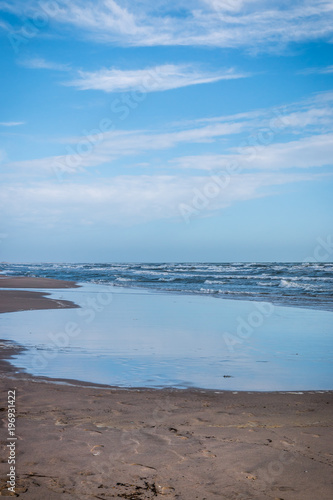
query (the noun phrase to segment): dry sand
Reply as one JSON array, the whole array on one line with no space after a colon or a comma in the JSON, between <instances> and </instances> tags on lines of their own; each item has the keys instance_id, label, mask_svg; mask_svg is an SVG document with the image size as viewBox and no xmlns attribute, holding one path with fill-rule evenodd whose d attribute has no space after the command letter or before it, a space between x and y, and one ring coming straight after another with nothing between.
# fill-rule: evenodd
<instances>
[{"instance_id":1,"label":"dry sand","mask_svg":"<svg viewBox=\"0 0 333 500\"><path fill-rule=\"evenodd\" d=\"M7 390L16 390L17 439L16 444L16 496L34 500L116 498L139 499L165 498L187 500L201 499L252 500L331 500L333 496L333 437L333 392L277 393L264 393L164 390L122 390L113 388L72 385L59 385L18 373L5 361L19 349L9 342L2 342L2 362L0 360L2 405L0 488L1 496L9 496L5 477L8 472Z\"/></svg>"}]
</instances>

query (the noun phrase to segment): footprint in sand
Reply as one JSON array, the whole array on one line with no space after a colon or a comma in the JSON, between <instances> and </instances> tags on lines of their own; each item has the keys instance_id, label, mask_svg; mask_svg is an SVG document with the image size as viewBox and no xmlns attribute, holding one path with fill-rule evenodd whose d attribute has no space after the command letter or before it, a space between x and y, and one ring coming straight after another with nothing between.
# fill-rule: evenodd
<instances>
[{"instance_id":1,"label":"footprint in sand","mask_svg":"<svg viewBox=\"0 0 333 500\"><path fill-rule=\"evenodd\" d=\"M172 487L157 485L155 483L155 487L158 494L165 495L172 495L174 491L174 488Z\"/></svg>"},{"instance_id":2,"label":"footprint in sand","mask_svg":"<svg viewBox=\"0 0 333 500\"><path fill-rule=\"evenodd\" d=\"M295 446L295 443L289 442L282 440L281 439L281 444L285 446Z\"/></svg>"},{"instance_id":3,"label":"footprint in sand","mask_svg":"<svg viewBox=\"0 0 333 500\"><path fill-rule=\"evenodd\" d=\"M97 445L93 446L90 450L90 452L95 456L100 455L102 451L101 448L104 448L104 445Z\"/></svg>"},{"instance_id":4,"label":"footprint in sand","mask_svg":"<svg viewBox=\"0 0 333 500\"><path fill-rule=\"evenodd\" d=\"M287 492L295 491L295 489L291 487L285 486L276 486L272 487L273 492L274 491L278 491Z\"/></svg>"},{"instance_id":5,"label":"footprint in sand","mask_svg":"<svg viewBox=\"0 0 333 500\"><path fill-rule=\"evenodd\" d=\"M60 418L61 419L57 419L55 423L56 426L61 426L68 425L68 421Z\"/></svg>"},{"instance_id":6,"label":"footprint in sand","mask_svg":"<svg viewBox=\"0 0 333 500\"><path fill-rule=\"evenodd\" d=\"M216 455L208 450L204 450L200 453L203 453L201 454L208 458L216 458Z\"/></svg>"},{"instance_id":7,"label":"footprint in sand","mask_svg":"<svg viewBox=\"0 0 333 500\"><path fill-rule=\"evenodd\" d=\"M252 480L256 480L259 478L256 476L251 474L247 474L249 475L246 475L246 479Z\"/></svg>"}]
</instances>

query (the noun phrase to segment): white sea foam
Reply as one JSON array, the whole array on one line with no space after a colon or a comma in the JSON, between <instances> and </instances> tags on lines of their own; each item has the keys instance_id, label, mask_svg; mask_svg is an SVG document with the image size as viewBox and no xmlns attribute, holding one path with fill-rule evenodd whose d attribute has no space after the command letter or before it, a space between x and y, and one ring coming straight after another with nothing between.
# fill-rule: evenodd
<instances>
[{"instance_id":1,"label":"white sea foam","mask_svg":"<svg viewBox=\"0 0 333 500\"><path fill-rule=\"evenodd\" d=\"M333 267L332 263L304 263L288 264L276 262L270 263L136 263L114 263L100 262L98 263L28 263L9 264L3 263L0 267L0 274L46 277L58 279L67 279L90 283L112 284L116 286L139 287L184 293L207 294L240 298L245 297L270 300L277 303L286 304L286 296L293 304L309 306L309 294L311 294L311 306L327 309L333 309L332 289L333 277L332 273Z\"/></svg>"},{"instance_id":2,"label":"white sea foam","mask_svg":"<svg viewBox=\"0 0 333 500\"><path fill-rule=\"evenodd\" d=\"M204 284L211 284L215 285L216 284L225 284L228 282L217 280L205 280Z\"/></svg>"}]
</instances>

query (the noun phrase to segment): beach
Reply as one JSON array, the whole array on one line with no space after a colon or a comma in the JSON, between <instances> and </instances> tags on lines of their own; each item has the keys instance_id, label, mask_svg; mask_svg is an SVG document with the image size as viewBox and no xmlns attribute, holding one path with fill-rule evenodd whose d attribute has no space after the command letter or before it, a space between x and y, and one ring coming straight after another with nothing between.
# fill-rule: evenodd
<instances>
[{"instance_id":1,"label":"beach","mask_svg":"<svg viewBox=\"0 0 333 500\"><path fill-rule=\"evenodd\" d=\"M0 427L1 433L0 496L31 500L75 499L184 500L333 500L333 34L333 0L193 0L189 1L145 0L0 0L2 49L0 144L1 183L0 268Z\"/></svg>"},{"instance_id":2,"label":"beach","mask_svg":"<svg viewBox=\"0 0 333 500\"><path fill-rule=\"evenodd\" d=\"M7 362L23 348L13 339L2 341L1 377L2 409L2 432L1 496L10 496L5 476L9 473L7 439L7 392L15 390L16 430L16 496L32 499L83 498L118 498L139 499L162 498L247 500L251 499L296 500L331 499L333 490L332 471L333 391L220 391L200 389L162 389L134 388L128 389L64 379L57 384L50 378L32 375ZM23 289L66 289L77 285L69 282L41 281L24 277L17 281L1 277L2 299L2 313L29 310L43 303L43 308L75 307L75 302L52 299L42 292L32 292Z\"/></svg>"},{"instance_id":3,"label":"beach","mask_svg":"<svg viewBox=\"0 0 333 500\"><path fill-rule=\"evenodd\" d=\"M77 307L75 304L69 301L58 301L47 298L47 293L32 291L34 292L23 290L0 290L0 313L9 312L15 312L23 310L34 310L73 307ZM0 288L14 289L20 288L57 289L77 287L77 285L73 282L43 278L23 277L14 277L0 276Z\"/></svg>"}]
</instances>

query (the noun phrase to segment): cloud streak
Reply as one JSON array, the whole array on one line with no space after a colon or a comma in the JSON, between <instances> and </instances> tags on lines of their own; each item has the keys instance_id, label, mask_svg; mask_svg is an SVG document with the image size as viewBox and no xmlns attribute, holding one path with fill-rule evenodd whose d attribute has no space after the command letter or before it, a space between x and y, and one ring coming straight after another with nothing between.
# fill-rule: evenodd
<instances>
[{"instance_id":1,"label":"cloud streak","mask_svg":"<svg viewBox=\"0 0 333 500\"><path fill-rule=\"evenodd\" d=\"M37 159L12 162L7 166L12 169L16 168L39 172L53 171L62 167L69 171L76 165L75 169L100 165L124 157L155 151L170 149L185 143L210 143L220 137L240 133L244 127L244 123L217 123L195 128L166 133L153 133L149 131L114 131L102 133L102 139L97 136L83 137L75 137L63 140L69 153L66 155L46 157Z\"/></svg>"},{"instance_id":2,"label":"cloud streak","mask_svg":"<svg viewBox=\"0 0 333 500\"><path fill-rule=\"evenodd\" d=\"M306 75L317 74L332 74L333 72L333 65L328 65L330 66L322 67L318 67L308 68L300 72L300 74Z\"/></svg>"},{"instance_id":3,"label":"cloud streak","mask_svg":"<svg viewBox=\"0 0 333 500\"><path fill-rule=\"evenodd\" d=\"M226 47L247 47L266 50L277 44L327 38L333 35L333 9L332 2L328 0L299 0L288 4L270 0L198 1L187 2L181 1L177 3L178 8L183 8L187 15L180 17L172 11L173 2L160 2L154 10L147 1L135 4L127 2L122 6L113 0L103 0L93 1L74 0L70 2L59 2L59 7L54 17L60 24L71 24L100 42L113 42L126 46L184 45Z\"/></svg>"},{"instance_id":4,"label":"cloud streak","mask_svg":"<svg viewBox=\"0 0 333 500\"><path fill-rule=\"evenodd\" d=\"M21 121L19 122L11 121L9 122L0 122L0 126L8 127L12 127L24 125L26 123Z\"/></svg>"},{"instance_id":5,"label":"cloud streak","mask_svg":"<svg viewBox=\"0 0 333 500\"><path fill-rule=\"evenodd\" d=\"M267 51L285 47L289 42L305 42L315 40L331 40L333 33L333 6L331 0L296 0L290 3L273 0L181 0L177 2L164 0L152 3L145 0L138 2L107 0L59 0L53 4L49 17L61 26L73 26L77 31L73 34L78 37L87 36L92 42L115 43L122 46L198 46L233 48L242 48L253 51ZM26 0L25 5L27 13L32 9L46 12L50 11L50 2L46 0ZM1 8L22 17L22 3L18 0L14 0L9 4L3 1ZM179 15L180 9L184 15Z\"/></svg>"},{"instance_id":6,"label":"cloud streak","mask_svg":"<svg viewBox=\"0 0 333 500\"><path fill-rule=\"evenodd\" d=\"M18 222L24 224L30 221L48 224L74 224L99 223L105 226L173 218L181 218L181 204L189 204L198 191L203 189L211 180L206 177L160 176L143 175L139 176L120 176L88 184L68 183L59 186L49 182L40 182L25 186L20 185L4 186L0 187L0 205L3 214L7 214ZM215 197L210 201L209 212L215 212L238 202L270 195L273 188L296 182L306 182L318 180L320 175L310 174L298 174L288 175L276 173L271 174L263 173L235 175L225 189L221 188ZM15 200L20 200L19 206Z\"/></svg>"},{"instance_id":7,"label":"cloud streak","mask_svg":"<svg viewBox=\"0 0 333 500\"><path fill-rule=\"evenodd\" d=\"M57 71L68 71L70 70L70 66L66 64L62 64L53 62L52 61L48 61L42 58L28 58L30 59L25 59L20 61L19 64L24 67L31 69L45 69Z\"/></svg>"},{"instance_id":8,"label":"cloud streak","mask_svg":"<svg viewBox=\"0 0 333 500\"><path fill-rule=\"evenodd\" d=\"M292 166L305 168L327 164L332 152L331 144L332 138L331 134L333 123L332 92L318 94L303 102L294 103L284 107L259 110L247 113L209 118L203 118L175 125L178 129L167 132L144 130L113 130L97 134L64 138L60 140L67 154L52 156L8 163L7 168L36 173L46 173L61 169L74 173L80 171L84 168L107 164L122 158L175 148L180 145L189 144L208 144L207 149L211 151L211 145L220 140L219 150L223 146L223 154L202 153L201 155L183 157L169 163L169 168L189 168L205 170L222 166L231 161L238 161L244 168L256 166L254 161L249 162L247 158L256 156L257 168L288 168ZM236 153L226 142L221 143L221 139L226 140L239 135L238 144L244 143ZM293 135L282 144L276 143L276 135L282 131ZM300 134L301 138L294 138ZM264 148L259 145L266 144Z\"/></svg>"},{"instance_id":9,"label":"cloud streak","mask_svg":"<svg viewBox=\"0 0 333 500\"><path fill-rule=\"evenodd\" d=\"M332 114L331 104L333 93L319 93L306 101L291 104L284 108L258 110L224 117L204 118L180 125L173 124L169 131L132 130L108 131L101 136L71 137L60 140L68 154L2 164L3 170L8 173L8 183L3 185L1 192L2 205L5 213L9 210L21 220L26 220L28 211L36 218L45 218L56 223L66 223L66 214L70 213L75 223L80 224L81 219L116 224L124 222L133 223L179 216L179 205L190 205L195 193L209 185L215 177L221 175L221 183L228 177L228 183L210 200L206 215L238 202L278 193L283 185L324 179L318 168L332 166L333 151ZM200 145L200 154L177 157L177 147L187 144ZM156 166L154 162L155 152L170 150L171 160L164 156L164 160ZM272 141L265 144L258 142L260 134ZM102 167L97 176L91 173L90 167ZM63 183L57 182L56 174L70 174L62 176ZM118 175L122 168L131 175ZM278 132L283 132L283 141L277 139ZM233 147L237 136L239 148ZM145 175L145 164L149 169L149 175ZM89 150L84 141L94 146ZM220 150L222 146L223 154L211 153ZM233 139L232 147L226 139ZM29 180L23 186L22 179ZM168 174L160 175L161 169ZM137 164L143 160L143 165Z\"/></svg>"},{"instance_id":10,"label":"cloud streak","mask_svg":"<svg viewBox=\"0 0 333 500\"><path fill-rule=\"evenodd\" d=\"M80 90L101 90L105 92L122 92L131 91L152 92L162 91L200 84L218 82L216 81L243 78L250 75L236 71L232 68L222 71L213 73L201 71L193 66L188 64L166 64L139 70L102 69L94 72L89 72L79 71L79 78L63 84L71 87L72 86Z\"/></svg>"},{"instance_id":11,"label":"cloud streak","mask_svg":"<svg viewBox=\"0 0 333 500\"><path fill-rule=\"evenodd\" d=\"M175 162L178 167L203 170L225 169L231 165L237 166L237 170L249 169L280 170L294 168L307 168L329 166L333 166L333 134L325 134L299 139L301 140L274 144L266 146L250 145L244 146L238 154L212 155L201 155L178 158Z\"/></svg>"}]
</instances>

